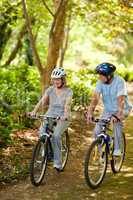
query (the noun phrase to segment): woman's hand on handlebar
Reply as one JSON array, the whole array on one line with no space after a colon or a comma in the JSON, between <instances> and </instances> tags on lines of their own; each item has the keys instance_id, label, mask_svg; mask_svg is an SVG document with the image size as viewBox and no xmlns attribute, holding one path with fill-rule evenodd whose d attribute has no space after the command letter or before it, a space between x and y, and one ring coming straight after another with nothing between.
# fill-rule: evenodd
<instances>
[{"instance_id":1,"label":"woman's hand on handlebar","mask_svg":"<svg viewBox=\"0 0 133 200\"><path fill-rule=\"evenodd\" d=\"M27 117L35 117L36 115L37 114L33 111L31 112L27 112L26 115L27 113Z\"/></svg>"},{"instance_id":2,"label":"woman's hand on handlebar","mask_svg":"<svg viewBox=\"0 0 133 200\"><path fill-rule=\"evenodd\" d=\"M67 121L68 119L64 116L62 116L58 119L62 121Z\"/></svg>"}]
</instances>

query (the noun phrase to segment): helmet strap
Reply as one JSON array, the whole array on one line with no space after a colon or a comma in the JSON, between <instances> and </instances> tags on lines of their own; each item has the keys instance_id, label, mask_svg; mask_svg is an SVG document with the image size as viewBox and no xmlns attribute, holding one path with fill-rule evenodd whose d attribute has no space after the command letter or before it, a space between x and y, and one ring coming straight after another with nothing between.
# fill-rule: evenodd
<instances>
[{"instance_id":1,"label":"helmet strap","mask_svg":"<svg viewBox=\"0 0 133 200\"><path fill-rule=\"evenodd\" d=\"M64 80L65 79L61 78L62 83L61 84L58 88L60 89L61 88L64 86Z\"/></svg>"},{"instance_id":2,"label":"helmet strap","mask_svg":"<svg viewBox=\"0 0 133 200\"><path fill-rule=\"evenodd\" d=\"M113 74L110 75L105 77L108 79L106 80L105 84L110 84L110 82L114 76Z\"/></svg>"}]
</instances>

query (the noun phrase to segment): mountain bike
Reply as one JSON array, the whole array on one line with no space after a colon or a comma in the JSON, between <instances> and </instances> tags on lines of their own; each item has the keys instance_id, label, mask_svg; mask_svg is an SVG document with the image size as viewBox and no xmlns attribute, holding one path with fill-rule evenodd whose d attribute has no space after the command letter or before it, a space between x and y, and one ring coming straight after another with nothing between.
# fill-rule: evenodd
<instances>
[{"instance_id":1,"label":"mountain bike","mask_svg":"<svg viewBox=\"0 0 133 200\"><path fill-rule=\"evenodd\" d=\"M109 129L109 124L111 120L111 118L107 119L95 119L94 122L96 123L100 123L101 127L101 131L99 135L97 137L91 144L86 154L84 166L84 174L87 185L91 187L93 189L97 188L102 182L105 176L107 168L108 160L110 161L111 167L113 173L118 173L121 169L125 156L126 144L125 137L124 133L122 133L120 141L120 145L121 155L119 156L115 156L113 155L114 149L114 138L111 133L113 132Z\"/></svg>"},{"instance_id":2,"label":"mountain bike","mask_svg":"<svg viewBox=\"0 0 133 200\"><path fill-rule=\"evenodd\" d=\"M44 115L37 115L39 116L35 116L34 119L41 119L43 123L44 119L45 121L46 130L42 137L40 137L33 150L32 156L30 164L30 179L32 184L36 186L39 186L42 182L46 173L47 169L47 164L52 161L54 152L52 141L53 132L59 118L54 118L44 117ZM62 166L61 171L63 171L66 165L68 159L70 143L69 139L68 130L63 133L61 140L61 150ZM49 119L53 120L53 127L54 128L50 129L49 124Z\"/></svg>"}]
</instances>

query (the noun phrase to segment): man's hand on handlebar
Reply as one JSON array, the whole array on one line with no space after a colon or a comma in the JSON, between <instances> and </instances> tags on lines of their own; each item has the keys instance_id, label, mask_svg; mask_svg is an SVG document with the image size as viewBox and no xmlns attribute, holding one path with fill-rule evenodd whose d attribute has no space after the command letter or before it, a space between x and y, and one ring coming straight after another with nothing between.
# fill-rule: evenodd
<instances>
[{"instance_id":1,"label":"man's hand on handlebar","mask_svg":"<svg viewBox=\"0 0 133 200\"><path fill-rule=\"evenodd\" d=\"M85 112L84 114L88 124L93 122L94 118L93 114L89 112Z\"/></svg>"},{"instance_id":2,"label":"man's hand on handlebar","mask_svg":"<svg viewBox=\"0 0 133 200\"><path fill-rule=\"evenodd\" d=\"M118 112L117 114L113 115L115 114L112 115L111 120L114 124L115 123L122 121L124 118L121 114L121 117Z\"/></svg>"}]
</instances>

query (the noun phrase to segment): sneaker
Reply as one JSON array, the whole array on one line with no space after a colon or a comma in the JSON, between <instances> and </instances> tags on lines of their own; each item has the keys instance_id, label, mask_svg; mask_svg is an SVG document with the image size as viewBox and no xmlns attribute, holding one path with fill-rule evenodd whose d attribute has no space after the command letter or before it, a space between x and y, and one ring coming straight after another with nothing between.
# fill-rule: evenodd
<instances>
[{"instance_id":1,"label":"sneaker","mask_svg":"<svg viewBox=\"0 0 133 200\"><path fill-rule=\"evenodd\" d=\"M113 153L113 156L121 156L121 150L119 149L115 149Z\"/></svg>"},{"instance_id":2,"label":"sneaker","mask_svg":"<svg viewBox=\"0 0 133 200\"><path fill-rule=\"evenodd\" d=\"M62 168L57 166L58 165L54 165L54 169L58 172L63 172Z\"/></svg>"},{"instance_id":3,"label":"sneaker","mask_svg":"<svg viewBox=\"0 0 133 200\"><path fill-rule=\"evenodd\" d=\"M57 172L63 172L63 169L55 167L53 168L56 169Z\"/></svg>"}]
</instances>

